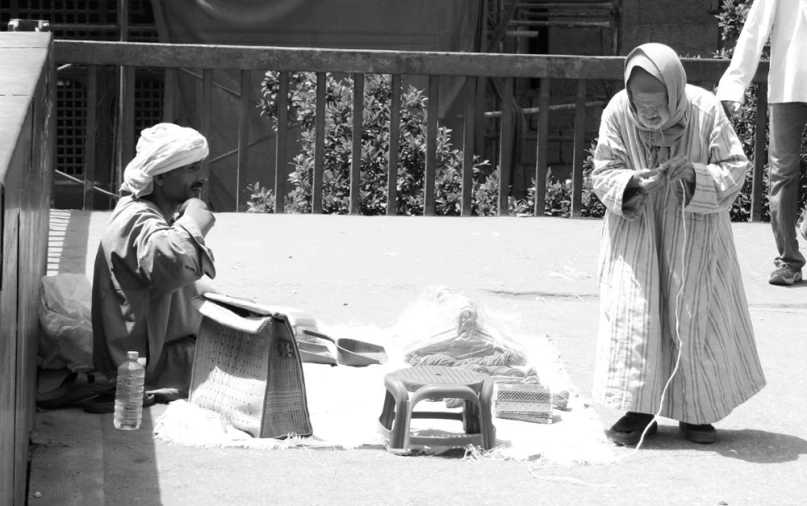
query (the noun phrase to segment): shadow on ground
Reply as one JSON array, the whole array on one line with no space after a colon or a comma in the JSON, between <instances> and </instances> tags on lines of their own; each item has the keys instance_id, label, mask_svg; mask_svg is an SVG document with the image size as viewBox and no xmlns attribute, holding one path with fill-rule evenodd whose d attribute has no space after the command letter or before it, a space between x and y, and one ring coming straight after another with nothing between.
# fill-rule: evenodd
<instances>
[{"instance_id":1,"label":"shadow on ground","mask_svg":"<svg viewBox=\"0 0 807 506\"><path fill-rule=\"evenodd\" d=\"M660 451L671 450L679 452L685 450L707 454L714 454L751 463L762 464L776 464L796 461L807 454L807 441L795 436L760 430L750 429L735 430L718 428L718 441L712 444L699 444L688 441L684 438L677 426L660 426L657 434L643 442L640 450L649 450Z\"/></svg>"}]
</instances>

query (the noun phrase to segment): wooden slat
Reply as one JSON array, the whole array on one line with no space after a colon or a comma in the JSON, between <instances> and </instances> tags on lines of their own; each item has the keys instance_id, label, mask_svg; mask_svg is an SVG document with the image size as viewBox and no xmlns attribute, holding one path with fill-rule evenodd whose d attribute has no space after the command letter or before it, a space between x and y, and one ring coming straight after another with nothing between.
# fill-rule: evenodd
<instances>
[{"instance_id":1,"label":"wooden slat","mask_svg":"<svg viewBox=\"0 0 807 506\"><path fill-rule=\"evenodd\" d=\"M476 114L476 94L477 78L467 78L465 84L465 103L463 133L463 160L462 191L461 212L462 216L472 216L473 158L475 150Z\"/></svg>"},{"instance_id":2,"label":"wooden slat","mask_svg":"<svg viewBox=\"0 0 807 506\"><path fill-rule=\"evenodd\" d=\"M117 142L118 150L117 155L116 176L113 188L118 189L123 180L123 171L128 163L134 158L134 95L135 67L119 67L118 98L118 103L116 123L117 127Z\"/></svg>"},{"instance_id":3,"label":"wooden slat","mask_svg":"<svg viewBox=\"0 0 807 506\"><path fill-rule=\"evenodd\" d=\"M16 433L16 393L19 376L17 369L18 338L17 315L18 294L16 289L17 285L18 257L18 223L19 209L15 207L19 204L12 201L12 196L17 189L14 185L5 188L5 204L3 222L3 240L2 275L2 287L0 287L0 330L3 336L0 340L0 504L18 504L17 489L25 483L25 463L17 462L15 449L19 439L28 436Z\"/></svg>"},{"instance_id":4,"label":"wooden slat","mask_svg":"<svg viewBox=\"0 0 807 506\"><path fill-rule=\"evenodd\" d=\"M765 169L766 155L766 145L767 111L768 107L767 100L767 83L759 83L757 91L757 114L755 128L754 164L752 178L751 213L751 222L759 222L762 218L762 208L763 174Z\"/></svg>"},{"instance_id":5,"label":"wooden slat","mask_svg":"<svg viewBox=\"0 0 807 506\"><path fill-rule=\"evenodd\" d=\"M129 16L129 0L118 0L118 7L117 11L118 19L119 39L121 41L127 41L129 32L130 21Z\"/></svg>"},{"instance_id":6,"label":"wooden slat","mask_svg":"<svg viewBox=\"0 0 807 506\"><path fill-rule=\"evenodd\" d=\"M250 46L226 46L187 44L122 43L114 42L59 40L54 43L58 63L118 65L122 61L129 65L141 67L198 67L202 61L207 68L222 69L271 69L293 71L468 76L510 76L518 78L539 78L620 80L623 76L624 56L586 56L398 51L352 50ZM704 80L718 81L728 66L730 60L705 58L683 58L683 63L689 79L693 81ZM762 82L767 78L768 62L760 62L753 81Z\"/></svg>"},{"instance_id":7,"label":"wooden slat","mask_svg":"<svg viewBox=\"0 0 807 506\"><path fill-rule=\"evenodd\" d=\"M352 144L352 148L350 174L350 189L349 214L356 215L360 214L360 196L361 174L361 140L363 124L364 74L354 74L353 99Z\"/></svg>"},{"instance_id":8,"label":"wooden slat","mask_svg":"<svg viewBox=\"0 0 807 506\"><path fill-rule=\"evenodd\" d=\"M397 190L400 124L401 88L401 76L396 74L391 77L391 91L389 139L388 170L387 201L386 216L397 215Z\"/></svg>"},{"instance_id":9,"label":"wooden slat","mask_svg":"<svg viewBox=\"0 0 807 506\"><path fill-rule=\"evenodd\" d=\"M200 112L200 133L209 141L211 137L212 129L213 99L213 69L203 69L202 92L201 100L198 105ZM211 181L210 164L210 158L209 156L201 162L202 170L210 182ZM209 193L209 183L202 188L202 199L207 201Z\"/></svg>"},{"instance_id":10,"label":"wooden slat","mask_svg":"<svg viewBox=\"0 0 807 506\"><path fill-rule=\"evenodd\" d=\"M285 197L286 169L286 147L288 131L289 72L282 70L279 74L279 91L277 97L277 123L276 146L275 175L274 189L275 195L275 202L274 213L279 214L284 213L285 209L284 201Z\"/></svg>"},{"instance_id":11,"label":"wooden slat","mask_svg":"<svg viewBox=\"0 0 807 506\"><path fill-rule=\"evenodd\" d=\"M324 73L317 73L316 104L315 118L314 161L314 168L312 186L312 212L315 214L322 214L323 210L322 206L323 202L323 178L325 151L324 147L325 129L325 110L327 75Z\"/></svg>"},{"instance_id":12,"label":"wooden slat","mask_svg":"<svg viewBox=\"0 0 807 506\"><path fill-rule=\"evenodd\" d=\"M439 76L429 76L428 83L428 97L426 139L425 170L424 175L424 216L434 216L435 212L435 190L437 138L439 102Z\"/></svg>"},{"instance_id":13,"label":"wooden slat","mask_svg":"<svg viewBox=\"0 0 807 506\"><path fill-rule=\"evenodd\" d=\"M110 64L119 65L124 62L124 66L119 66L118 83L118 102L116 123L117 149L116 177L113 186L117 190L122 182L124 169L134 155L134 82L135 78L134 69L137 65L131 65L127 66L125 60L120 59ZM128 0L118 0L118 10L119 39L123 46L127 44L129 23L128 8Z\"/></svg>"},{"instance_id":14,"label":"wooden slat","mask_svg":"<svg viewBox=\"0 0 807 506\"><path fill-rule=\"evenodd\" d=\"M177 70L172 68L167 68L165 71L163 86L163 109L162 120L163 122L172 123L176 122L175 114L176 116L177 99L176 101L178 88L177 84Z\"/></svg>"},{"instance_id":15,"label":"wooden slat","mask_svg":"<svg viewBox=\"0 0 807 506\"><path fill-rule=\"evenodd\" d=\"M534 212L535 216L543 216L545 212L546 179L548 171L548 129L550 109L550 79L545 78L540 80L539 101L539 106L540 110L538 120L537 140L536 145L535 194Z\"/></svg>"},{"instance_id":16,"label":"wooden slat","mask_svg":"<svg viewBox=\"0 0 807 506\"><path fill-rule=\"evenodd\" d=\"M513 146L513 102L514 80L512 77L504 78L504 86L502 110L502 116L500 122L500 140L499 159L500 181L498 200L498 216L509 216L509 195L510 177L513 164L512 162Z\"/></svg>"},{"instance_id":17,"label":"wooden slat","mask_svg":"<svg viewBox=\"0 0 807 506\"><path fill-rule=\"evenodd\" d=\"M571 217L577 217L581 216L582 206L581 198L582 194L583 173L583 162L585 159L585 147L586 98L587 84L585 80L579 80L578 85L576 103L574 131L572 181Z\"/></svg>"},{"instance_id":18,"label":"wooden slat","mask_svg":"<svg viewBox=\"0 0 807 506\"><path fill-rule=\"evenodd\" d=\"M235 211L244 211L246 206L242 196L245 190L246 179L249 156L250 116L249 118L251 91L251 72L248 70L241 70L241 88L239 108L238 155L235 194Z\"/></svg>"},{"instance_id":19,"label":"wooden slat","mask_svg":"<svg viewBox=\"0 0 807 506\"><path fill-rule=\"evenodd\" d=\"M87 101L85 138L84 149L84 170L83 210L94 210L94 189L96 158L96 140L98 89L98 68L94 65L90 65L87 69L88 74L87 85Z\"/></svg>"}]
</instances>

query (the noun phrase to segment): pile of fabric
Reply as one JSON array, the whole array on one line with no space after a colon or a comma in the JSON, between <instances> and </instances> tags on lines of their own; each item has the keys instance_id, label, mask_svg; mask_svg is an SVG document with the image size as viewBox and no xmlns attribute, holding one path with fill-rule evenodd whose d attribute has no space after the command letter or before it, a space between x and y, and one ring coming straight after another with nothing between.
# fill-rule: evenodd
<instances>
[{"instance_id":1,"label":"pile of fabric","mask_svg":"<svg viewBox=\"0 0 807 506\"><path fill-rule=\"evenodd\" d=\"M412 366L444 366L465 368L493 377L496 387L496 399L503 398L500 407L507 405L508 409L497 409L497 416L506 417L542 423L550 422L552 418L552 408L565 409L569 391L560 391L554 396L547 385L542 384L538 371L528 364L528 356L474 300L441 286L425 296L422 305L416 305L406 313L398 325L408 330L409 342L403 347L405 361ZM447 399L447 407L458 407L462 401L458 399Z\"/></svg>"}]
</instances>

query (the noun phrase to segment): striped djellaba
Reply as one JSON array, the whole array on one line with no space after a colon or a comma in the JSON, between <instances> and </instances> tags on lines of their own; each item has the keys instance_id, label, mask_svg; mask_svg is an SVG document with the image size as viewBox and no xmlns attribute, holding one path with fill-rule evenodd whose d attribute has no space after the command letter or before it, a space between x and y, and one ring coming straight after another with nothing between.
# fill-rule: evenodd
<instances>
[{"instance_id":1,"label":"striped djellaba","mask_svg":"<svg viewBox=\"0 0 807 506\"><path fill-rule=\"evenodd\" d=\"M693 424L707 424L720 420L766 385L745 296L728 211L744 182L748 164L741 145L718 100L709 91L686 84L688 126L682 137L669 147L648 145L630 118L629 99L625 90L615 95L603 113L592 176L595 191L608 210L604 219L598 268L600 307L594 395L596 401L616 409L655 414ZM696 172L694 189L675 181L647 197L640 209L623 209L623 194L633 171L652 167L681 153L691 161ZM679 352L680 366L669 386L662 405L662 392L674 369Z\"/></svg>"}]
</instances>

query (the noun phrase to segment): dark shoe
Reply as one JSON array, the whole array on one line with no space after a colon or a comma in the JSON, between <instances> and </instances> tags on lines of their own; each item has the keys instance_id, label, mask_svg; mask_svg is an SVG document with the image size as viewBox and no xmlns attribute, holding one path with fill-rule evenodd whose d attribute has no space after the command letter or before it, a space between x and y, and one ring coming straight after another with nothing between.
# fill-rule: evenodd
<instances>
[{"instance_id":1,"label":"dark shoe","mask_svg":"<svg viewBox=\"0 0 807 506\"><path fill-rule=\"evenodd\" d=\"M114 413L115 409L115 392L113 391L96 397L82 404L84 411L90 413L99 414ZM144 396L143 406L144 408L152 406L156 403L155 396L152 394L145 393Z\"/></svg>"},{"instance_id":2,"label":"dark shoe","mask_svg":"<svg viewBox=\"0 0 807 506\"><path fill-rule=\"evenodd\" d=\"M700 425L687 423L683 422L679 422L679 427L684 434L685 438L690 441L703 444L707 444L714 443L717 439L717 432L713 425L709 424L704 424Z\"/></svg>"},{"instance_id":3,"label":"dark shoe","mask_svg":"<svg viewBox=\"0 0 807 506\"><path fill-rule=\"evenodd\" d=\"M636 444L641 440L642 434L647 427L645 437L650 436L656 433L658 427L657 423L653 421L654 415L634 412L627 412L624 416L617 421L606 433L609 440L619 445L632 445Z\"/></svg>"},{"instance_id":4,"label":"dark shoe","mask_svg":"<svg viewBox=\"0 0 807 506\"><path fill-rule=\"evenodd\" d=\"M80 405L109 391L114 391L116 381L99 372L73 372L67 376L60 386L53 390L37 395L36 402L37 406L42 409L53 409Z\"/></svg>"},{"instance_id":5,"label":"dark shoe","mask_svg":"<svg viewBox=\"0 0 807 506\"><path fill-rule=\"evenodd\" d=\"M775 270L774 270L769 279L769 283L773 285L785 286L789 286L802 281L802 274L801 269L796 268L789 265L784 264Z\"/></svg>"}]
</instances>

